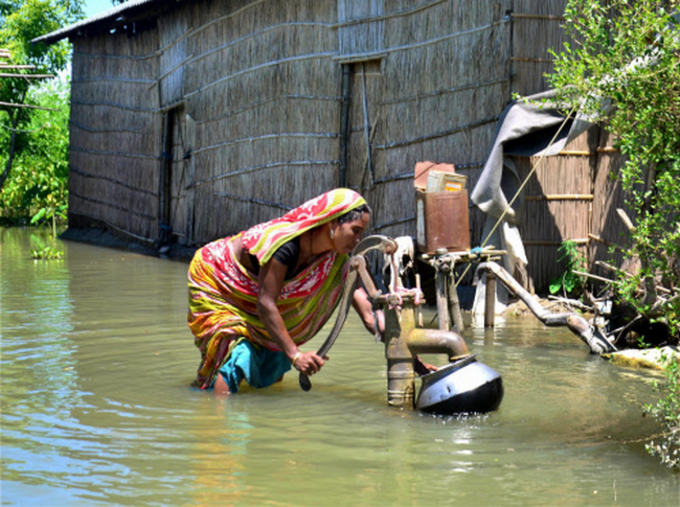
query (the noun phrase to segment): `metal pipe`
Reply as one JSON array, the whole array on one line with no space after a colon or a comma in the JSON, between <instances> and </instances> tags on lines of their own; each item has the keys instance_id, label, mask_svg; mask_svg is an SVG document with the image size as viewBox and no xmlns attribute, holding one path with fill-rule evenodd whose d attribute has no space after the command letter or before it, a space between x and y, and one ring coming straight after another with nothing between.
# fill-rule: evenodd
<instances>
[{"instance_id":1,"label":"metal pipe","mask_svg":"<svg viewBox=\"0 0 680 507\"><path fill-rule=\"evenodd\" d=\"M447 354L449 361L457 360L470 354L464 339L459 334L452 331L445 331L433 329L414 328L409 334L407 341L409 348L414 355L428 353L435 353Z\"/></svg>"},{"instance_id":2,"label":"metal pipe","mask_svg":"<svg viewBox=\"0 0 680 507\"><path fill-rule=\"evenodd\" d=\"M378 298L383 305L385 317L385 355L387 360L388 396L388 404L395 407L411 409L415 408L415 373L414 362L417 354L434 354L438 353L447 354L450 361L469 355L468 347L462 337L457 333L449 331L434 329L425 329L416 327L415 303L411 297L404 297L400 307L389 306L386 297Z\"/></svg>"},{"instance_id":3,"label":"metal pipe","mask_svg":"<svg viewBox=\"0 0 680 507\"><path fill-rule=\"evenodd\" d=\"M387 304L384 310L385 318L385 355L387 360L388 396L388 404L395 407L413 409L415 405L415 375L413 354L408 345L407 339L411 331L415 326L415 316L413 310L413 305L405 305L403 309L390 308Z\"/></svg>"},{"instance_id":4,"label":"metal pipe","mask_svg":"<svg viewBox=\"0 0 680 507\"><path fill-rule=\"evenodd\" d=\"M448 302L446 291L446 281L447 273L439 266L435 266L436 272L435 278L436 288L436 301L439 325L439 329L448 331L450 328L450 324Z\"/></svg>"}]
</instances>

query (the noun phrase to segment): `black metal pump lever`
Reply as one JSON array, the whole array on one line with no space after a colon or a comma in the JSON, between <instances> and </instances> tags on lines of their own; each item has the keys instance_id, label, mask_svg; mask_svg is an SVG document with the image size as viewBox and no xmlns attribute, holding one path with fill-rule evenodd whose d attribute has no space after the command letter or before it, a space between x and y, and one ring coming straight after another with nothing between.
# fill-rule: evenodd
<instances>
[{"instance_id":1,"label":"black metal pump lever","mask_svg":"<svg viewBox=\"0 0 680 507\"><path fill-rule=\"evenodd\" d=\"M365 281L370 276L366 267L366 260L364 256L368 251L378 249L389 255L396 251L397 245L395 241L388 237L379 235L374 235L365 238L354 248L350 260L349 270L340 302L336 321L329 335L317 352L320 357L324 357L328 352L335 342L347 318L350 306L359 275ZM300 387L305 391L309 391L312 386L310 379L307 375L300 373L299 378ZM372 292L375 290L374 286L368 289Z\"/></svg>"}]
</instances>

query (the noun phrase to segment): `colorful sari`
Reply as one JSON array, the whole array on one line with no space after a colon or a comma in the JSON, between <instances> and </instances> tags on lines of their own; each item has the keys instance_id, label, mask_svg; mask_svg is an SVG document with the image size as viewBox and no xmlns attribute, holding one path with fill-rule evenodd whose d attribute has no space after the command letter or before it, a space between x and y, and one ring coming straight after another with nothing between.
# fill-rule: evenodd
<instances>
[{"instance_id":1,"label":"colorful sari","mask_svg":"<svg viewBox=\"0 0 680 507\"><path fill-rule=\"evenodd\" d=\"M203 389L211 387L216 373L227 360L236 342L242 336L256 346L273 351L281 350L263 325L257 310L258 278L244 267L233 254L233 236L212 242L197 251L190 265L188 276L189 284L189 306L188 323L202 356L197 379ZM325 324L339 301L347 272L346 265L348 256L329 251L320 256L293 278L286 281L276 304L291 337L298 346L309 341ZM325 224L366 202L357 192L346 189L336 189L311 200L278 218L255 226L240 234L242 245L258 258L261 265L269 261L276 250L292 239L313 228Z\"/></svg>"}]
</instances>

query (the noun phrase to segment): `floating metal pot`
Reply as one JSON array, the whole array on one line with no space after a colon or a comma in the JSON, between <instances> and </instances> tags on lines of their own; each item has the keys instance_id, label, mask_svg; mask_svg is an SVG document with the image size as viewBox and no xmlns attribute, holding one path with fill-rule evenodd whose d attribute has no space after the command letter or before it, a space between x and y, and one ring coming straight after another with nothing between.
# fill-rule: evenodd
<instances>
[{"instance_id":1,"label":"floating metal pot","mask_svg":"<svg viewBox=\"0 0 680 507\"><path fill-rule=\"evenodd\" d=\"M488 366L477 361L472 355L449 364L434 372L422 376L422 386L416 402L416 408L423 412L441 415L448 415L464 413L486 413L497 409L500 405L504 394L504 390L501 377L497 372Z\"/></svg>"}]
</instances>

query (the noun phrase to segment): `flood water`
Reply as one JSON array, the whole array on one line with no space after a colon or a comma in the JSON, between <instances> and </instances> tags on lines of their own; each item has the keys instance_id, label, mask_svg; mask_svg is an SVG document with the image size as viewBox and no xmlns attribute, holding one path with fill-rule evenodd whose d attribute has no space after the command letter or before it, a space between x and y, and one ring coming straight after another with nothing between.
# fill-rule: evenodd
<instances>
[{"instance_id":1,"label":"flood water","mask_svg":"<svg viewBox=\"0 0 680 507\"><path fill-rule=\"evenodd\" d=\"M384 348L364 331L357 318L351 316L310 392L301 392L295 375L288 374L283 382L265 390L243 389L240 394L222 398L190 387L200 358L186 324L186 263L71 242L56 242L65 255L62 261L33 261L29 254L33 230L0 229L1 296L2 505L79 506L253 505L258 506L502 506L680 505L680 477L666 471L643 447L659 429L651 419L642 417L643 405L657 400L651 384L654 373L618 368L590 355L587 348L566 329L545 328L534 318L502 320L494 330L468 329L464 335L470 349L504 377L505 397L499 410L486 416L444 418L387 408ZM326 337L326 330L304 348L315 350ZM424 359L441 364L444 358L428 356Z\"/></svg>"}]
</instances>

